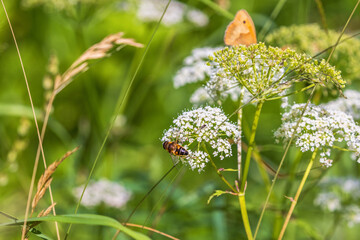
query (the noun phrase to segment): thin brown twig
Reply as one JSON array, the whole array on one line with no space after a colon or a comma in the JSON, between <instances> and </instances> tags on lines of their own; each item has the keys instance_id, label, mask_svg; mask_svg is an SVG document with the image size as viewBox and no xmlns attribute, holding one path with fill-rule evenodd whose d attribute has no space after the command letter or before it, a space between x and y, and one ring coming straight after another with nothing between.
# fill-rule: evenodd
<instances>
[{"instance_id":1,"label":"thin brown twig","mask_svg":"<svg viewBox=\"0 0 360 240\"><path fill-rule=\"evenodd\" d=\"M144 229L157 233L174 240L181 240L178 238L174 237L170 235L157 230L152 228L141 225L130 223L123 223L123 225L127 226L140 228Z\"/></svg>"}]
</instances>

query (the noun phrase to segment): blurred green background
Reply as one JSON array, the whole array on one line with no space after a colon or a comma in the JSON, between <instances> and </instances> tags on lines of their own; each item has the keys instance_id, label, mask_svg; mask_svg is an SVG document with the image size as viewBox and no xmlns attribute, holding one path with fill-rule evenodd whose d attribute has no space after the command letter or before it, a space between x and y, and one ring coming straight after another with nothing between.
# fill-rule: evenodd
<instances>
[{"instance_id":1,"label":"blurred green background","mask_svg":"<svg viewBox=\"0 0 360 240\"><path fill-rule=\"evenodd\" d=\"M81 207L79 212L103 214L124 221L139 201L151 187L173 165L169 154L162 149L161 137L163 132L183 110L192 108L189 98L193 92L187 87L174 90L172 81L184 58L190 54L192 49L207 46L223 46L223 36L227 25L231 20L209 6L208 1L180 1L187 7L201 10L208 18L208 24L200 26L186 20L170 25L161 24L130 90L97 165L92 180L105 178L120 183L132 192L132 197L124 209L117 209L101 206L94 208ZM38 111L38 123L42 124L42 112L46 103L43 82L51 56L57 56L59 64L59 72L63 73L87 48L113 33L124 32L126 37L147 45L156 25L156 21L146 22L137 16L141 1L87 0L62 1L28 0L4 1L14 29L24 63L34 104ZM77 201L72 193L73 189L85 182L110 123L118 98L122 99L145 49L126 47L110 56L91 65L89 70L77 78L56 97L44 142L45 155L48 163L60 158L64 153L76 146L81 147L74 155L64 161L55 172L52 187L58 215L74 213ZM187 169L184 173L174 170L142 204L130 222L151 226L181 239L246 239L236 198L229 194L215 199L208 205L206 201L215 189L226 189L213 171L206 171L200 174ZM0 10L0 21L0 139L0 210L18 218L23 218L38 141L24 79L4 11ZM234 15L239 9L245 9L251 14L258 33L269 19L272 23L270 31L279 27L295 24L321 23L321 18L315 1L310 0L294 1L285 1L277 18L273 20L269 18L278 1L235 1L229 1L228 11ZM322 239L332 223L333 216L313 206L314 192L310 190L298 205L294 215L301 212L301 219L288 227L286 239ZM280 124L280 102L266 103L260 122L256 142L260 145L270 146L271 152L264 151L264 158L275 168L283 153L281 146L274 147L273 132ZM250 220L254 228L267 192L258 172L256 164L251 163L247 195ZM342 29L356 2L348 0L340 1L323 1L327 27L337 31ZM280 210L287 207L279 194L266 213L258 239L270 239ZM115 229L75 225L69 239L110 239L114 233ZM342 176L354 175L358 168L352 161L339 165L325 174ZM354 239L360 231L341 223L332 239ZM0 239L15 239L20 237L20 227L4 228L0 230ZM358 9L345 32L352 33L359 30L360 18ZM17 130L25 118L30 122L29 131L23 137ZM55 238L53 224L42 224L38 229ZM251 124L254 107L249 105L244 111L246 124ZM50 201L47 193L37 209L48 208ZM225 160L218 166L236 168L235 161ZM275 190L283 188L287 180L279 180ZM40 160L37 180L44 169ZM9 153L16 154L15 160L9 163ZM13 146L20 139L24 147ZM235 173L226 173L230 179L235 179ZM61 226L62 236L66 228L65 224ZM166 239L156 234L153 239ZM10 220L0 217L2 223ZM229 115L233 106L226 110ZM128 239L123 235L118 239ZM286 162L283 171L287 170Z\"/></svg>"}]
</instances>

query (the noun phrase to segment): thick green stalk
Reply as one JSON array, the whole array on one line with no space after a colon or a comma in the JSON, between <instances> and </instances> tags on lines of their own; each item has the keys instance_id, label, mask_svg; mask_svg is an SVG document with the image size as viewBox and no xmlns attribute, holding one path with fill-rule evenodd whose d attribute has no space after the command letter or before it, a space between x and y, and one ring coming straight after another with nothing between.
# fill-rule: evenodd
<instances>
[{"instance_id":1,"label":"thick green stalk","mask_svg":"<svg viewBox=\"0 0 360 240\"><path fill-rule=\"evenodd\" d=\"M245 195L240 193L239 192L238 196L241 212L242 218L248 240L253 240L253 236L251 230L251 229L247 212L246 206Z\"/></svg>"},{"instance_id":2,"label":"thick green stalk","mask_svg":"<svg viewBox=\"0 0 360 240\"><path fill-rule=\"evenodd\" d=\"M253 149L254 147L256 130L257 128L261 110L263 105L264 101L259 101L256 110L253 123L249 142L249 146L247 152L243 173L240 189L240 191L238 195L241 212L243 222L247 236L247 238L252 240L253 238L249 221L246 207L245 194L245 186L249 168L251 158Z\"/></svg>"},{"instance_id":3,"label":"thick green stalk","mask_svg":"<svg viewBox=\"0 0 360 240\"><path fill-rule=\"evenodd\" d=\"M258 124L259 119L261 111L264 101L259 101L257 105L257 106L252 127L251 134L249 141L248 149L245 161L245 163L243 171L243 176L241 181L240 192L240 193L244 193L245 186L249 169L250 162L252 154L252 152L254 148L255 139L256 131Z\"/></svg>"},{"instance_id":4,"label":"thick green stalk","mask_svg":"<svg viewBox=\"0 0 360 240\"><path fill-rule=\"evenodd\" d=\"M299 198L301 192L304 186L311 169L314 161L316 157L318 149L315 149L315 151L313 153L309 163L302 179L297 191L294 199L293 199L289 210L284 223L281 230L278 240L281 240L283 237L285 233L286 228L290 220L291 216Z\"/></svg>"}]
</instances>

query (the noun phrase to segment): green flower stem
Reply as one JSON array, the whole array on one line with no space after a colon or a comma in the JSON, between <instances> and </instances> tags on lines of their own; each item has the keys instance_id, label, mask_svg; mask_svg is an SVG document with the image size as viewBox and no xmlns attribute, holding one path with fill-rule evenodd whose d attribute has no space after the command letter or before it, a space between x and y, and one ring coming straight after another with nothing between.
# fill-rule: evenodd
<instances>
[{"instance_id":1,"label":"green flower stem","mask_svg":"<svg viewBox=\"0 0 360 240\"><path fill-rule=\"evenodd\" d=\"M261 111L264 101L259 101L257 105L257 106L252 127L251 133L249 141L248 149L245 161L245 163L243 171L243 175L240 188L240 193L244 193L245 186L249 168L251 158L253 149L254 149L255 137L256 131L258 124L259 119Z\"/></svg>"},{"instance_id":2,"label":"green flower stem","mask_svg":"<svg viewBox=\"0 0 360 240\"><path fill-rule=\"evenodd\" d=\"M260 154L259 149L255 146L253 150L252 156L253 158L256 162L258 166L258 169L268 192L268 189L269 191L271 185L268 173L267 172L267 167L265 162L262 158ZM245 118L244 121L242 123L242 129L243 129L242 133L245 137L247 139L251 138L250 137L250 127L247 122ZM248 146L244 143L242 143L242 148L246 153L248 150Z\"/></svg>"},{"instance_id":3,"label":"green flower stem","mask_svg":"<svg viewBox=\"0 0 360 240\"><path fill-rule=\"evenodd\" d=\"M333 145L332 147L333 149L337 149L345 152L351 152L353 151L345 148L344 148Z\"/></svg>"},{"instance_id":4,"label":"green flower stem","mask_svg":"<svg viewBox=\"0 0 360 240\"><path fill-rule=\"evenodd\" d=\"M286 97L297 94L301 92L303 92L314 87L315 85L316 84L311 84L298 90L287 94L285 95L278 96L276 97L268 98L265 100L269 101L281 99L285 97Z\"/></svg>"},{"instance_id":5,"label":"green flower stem","mask_svg":"<svg viewBox=\"0 0 360 240\"><path fill-rule=\"evenodd\" d=\"M218 175L222 180L233 192L237 192L233 186L228 182L218 169L213 160L210 157L210 161L212 165L216 171L216 172Z\"/></svg>"},{"instance_id":6,"label":"green flower stem","mask_svg":"<svg viewBox=\"0 0 360 240\"><path fill-rule=\"evenodd\" d=\"M248 240L252 240L253 239L253 235L252 234L251 229L247 212L246 206L245 195L240 193L239 192L238 196L241 212L242 218Z\"/></svg>"},{"instance_id":7,"label":"green flower stem","mask_svg":"<svg viewBox=\"0 0 360 240\"><path fill-rule=\"evenodd\" d=\"M241 91L239 98L239 102L238 119L238 130L241 131L242 129L242 110L243 98L245 90L245 88L246 87L242 86ZM238 179L240 182L241 178L241 170L242 146L242 142L241 137L240 137L237 143L237 154L238 172Z\"/></svg>"},{"instance_id":8,"label":"green flower stem","mask_svg":"<svg viewBox=\"0 0 360 240\"><path fill-rule=\"evenodd\" d=\"M287 226L290 220L291 216L299 198L301 192L304 186L311 169L314 161L316 157L318 149L315 149L315 151L313 153L309 163L307 167L303 177L297 191L294 199L293 199L289 210L284 223L281 230L278 240L281 240L283 237Z\"/></svg>"},{"instance_id":9,"label":"green flower stem","mask_svg":"<svg viewBox=\"0 0 360 240\"><path fill-rule=\"evenodd\" d=\"M237 191L226 179L221 173L221 172L212 159L205 145L206 144L202 144L203 149L208 153L210 161L215 170L218 175L222 180L233 192L237 192Z\"/></svg>"}]
</instances>

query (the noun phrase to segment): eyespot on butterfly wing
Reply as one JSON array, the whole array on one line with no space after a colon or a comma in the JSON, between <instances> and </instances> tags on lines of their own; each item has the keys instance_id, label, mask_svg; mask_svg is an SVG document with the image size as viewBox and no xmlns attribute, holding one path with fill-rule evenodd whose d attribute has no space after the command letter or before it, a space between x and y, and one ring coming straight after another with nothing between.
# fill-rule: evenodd
<instances>
[{"instance_id":1,"label":"eyespot on butterfly wing","mask_svg":"<svg viewBox=\"0 0 360 240\"><path fill-rule=\"evenodd\" d=\"M237 13L234 20L228 25L226 30L225 33L224 40L225 44L230 46L243 45L249 46L249 45L257 43L255 26L250 16L247 12L246 10L242 9L237 12Z\"/></svg>"}]
</instances>

